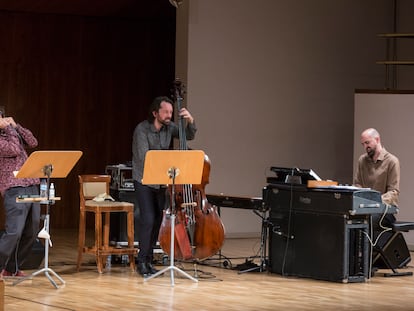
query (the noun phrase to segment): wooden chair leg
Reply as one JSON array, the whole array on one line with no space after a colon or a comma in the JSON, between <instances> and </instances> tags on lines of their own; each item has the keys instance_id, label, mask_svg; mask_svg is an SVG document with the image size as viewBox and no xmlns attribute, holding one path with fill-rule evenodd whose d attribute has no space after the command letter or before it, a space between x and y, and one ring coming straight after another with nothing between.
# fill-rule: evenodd
<instances>
[{"instance_id":1,"label":"wooden chair leg","mask_svg":"<svg viewBox=\"0 0 414 311\"><path fill-rule=\"evenodd\" d=\"M104 212L103 215L103 224L101 224L102 228L102 230L100 231L103 236L101 239L100 250L108 251L109 247L109 241L110 221L110 212ZM106 265L108 257L108 255L104 255L106 256L99 256L100 260L100 273L103 273L104 269L107 268Z\"/></svg>"},{"instance_id":2,"label":"wooden chair leg","mask_svg":"<svg viewBox=\"0 0 414 311\"><path fill-rule=\"evenodd\" d=\"M85 218L85 214L84 210L83 213L81 210L80 215L79 225L78 242L78 249L77 268L77 272L78 270L79 272L82 261L82 258L84 250L85 242L85 237L86 225Z\"/></svg>"},{"instance_id":3,"label":"wooden chair leg","mask_svg":"<svg viewBox=\"0 0 414 311\"><path fill-rule=\"evenodd\" d=\"M98 272L103 274L103 268L102 257L100 253L100 252L102 245L102 215L100 211L95 212L95 254Z\"/></svg>"},{"instance_id":4,"label":"wooden chair leg","mask_svg":"<svg viewBox=\"0 0 414 311\"><path fill-rule=\"evenodd\" d=\"M95 238L93 250L95 257L97 269L99 273L103 273L104 271L108 255L111 254L113 246L109 245L110 225L110 212L106 211L102 212L98 207L95 211ZM128 246L123 253L120 249L113 250L113 254L128 255L131 270L135 272L135 256L136 252L134 248L134 214L133 209L127 210L127 226ZM86 212L80 214L79 238L78 253L78 271L81 264L82 255L85 250L86 213Z\"/></svg>"},{"instance_id":5,"label":"wooden chair leg","mask_svg":"<svg viewBox=\"0 0 414 311\"><path fill-rule=\"evenodd\" d=\"M104 267L103 264L103 259L101 255L97 255L96 258L96 264L98 272L98 273L102 274L103 272Z\"/></svg>"},{"instance_id":6,"label":"wooden chair leg","mask_svg":"<svg viewBox=\"0 0 414 311\"><path fill-rule=\"evenodd\" d=\"M131 211L127 212L127 228L128 244L128 248L133 249L134 247L134 215L133 208ZM134 254L130 254L129 257L129 261L131 270L134 271L135 271L135 261Z\"/></svg>"},{"instance_id":7,"label":"wooden chair leg","mask_svg":"<svg viewBox=\"0 0 414 311\"><path fill-rule=\"evenodd\" d=\"M105 251L106 250L109 248L109 240L110 222L110 212L105 212L104 215L103 232L103 236L102 247Z\"/></svg>"}]
</instances>

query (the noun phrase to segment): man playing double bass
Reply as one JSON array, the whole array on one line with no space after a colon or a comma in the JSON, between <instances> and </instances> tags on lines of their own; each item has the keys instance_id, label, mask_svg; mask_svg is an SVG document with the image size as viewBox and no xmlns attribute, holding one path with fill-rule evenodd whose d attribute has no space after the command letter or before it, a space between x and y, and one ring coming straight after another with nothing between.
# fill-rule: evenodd
<instances>
[{"instance_id":1,"label":"man playing double bass","mask_svg":"<svg viewBox=\"0 0 414 311\"><path fill-rule=\"evenodd\" d=\"M177 125L171 121L173 114L173 101L167 97L163 96L155 98L150 107L148 119L141 122L136 126L133 134L132 151L133 155L132 162L132 171L137 199L138 206L140 210L138 233L139 251L137 261L137 270L140 275L146 277L158 271L152 266L153 259L153 249L157 241L160 228L163 216L163 212L166 202L166 187L161 185L143 185L142 183L145 155L148 150L165 150L170 149L172 138L179 138L179 129ZM177 115L186 121L185 131L187 140L193 140L197 129L195 125L194 119L190 113L186 108L182 108Z\"/></svg>"}]
</instances>

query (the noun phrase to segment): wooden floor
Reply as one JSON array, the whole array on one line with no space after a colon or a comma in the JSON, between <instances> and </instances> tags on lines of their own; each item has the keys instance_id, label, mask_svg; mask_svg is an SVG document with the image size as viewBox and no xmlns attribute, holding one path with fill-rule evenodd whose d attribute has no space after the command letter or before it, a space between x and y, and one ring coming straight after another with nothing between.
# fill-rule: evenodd
<instances>
[{"instance_id":1,"label":"wooden floor","mask_svg":"<svg viewBox=\"0 0 414 311\"><path fill-rule=\"evenodd\" d=\"M79 274L75 270L77 232L53 230L52 235L53 247L50 251L50 268L64 279L65 283L56 290L44 273L16 285L10 280L6 280L4 303L6 311L19 310L33 311L42 310L52 311L67 310L247 310L390 310L414 310L414 280L413 276L388 278L378 275L362 283L351 283L347 284L282 276L265 272L238 273L236 266L249 258L253 258L253 263L261 263L257 257L260 245L259 239L227 239L221 253L223 257L227 257L228 267L223 267L224 260L210 260L204 265L197 265L195 274L193 265L177 263L179 267L197 279L198 283L176 274L174 287L169 274L146 281L137 274L130 271L129 267L121 265L112 265L110 270L102 274L98 274L91 256L85 256L84 265ZM414 271L410 266L409 270Z\"/></svg>"}]
</instances>

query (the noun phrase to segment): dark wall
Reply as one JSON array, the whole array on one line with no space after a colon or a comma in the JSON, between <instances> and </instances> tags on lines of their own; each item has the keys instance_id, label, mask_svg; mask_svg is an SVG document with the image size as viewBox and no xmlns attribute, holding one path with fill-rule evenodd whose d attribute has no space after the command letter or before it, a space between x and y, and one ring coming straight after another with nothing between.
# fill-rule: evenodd
<instances>
[{"instance_id":1,"label":"dark wall","mask_svg":"<svg viewBox=\"0 0 414 311\"><path fill-rule=\"evenodd\" d=\"M32 130L39 141L38 150L81 150L84 154L67 178L55 180L56 194L63 199L52 208L51 227L77 228L79 203L77 175L85 173L104 173L106 165L122 163L131 160L131 149L132 133L137 123L146 118L147 107L156 95L169 95L175 71L175 9L166 2L165 12L158 17L133 18L87 17L64 15L13 13L0 11L0 106L5 106L6 115L14 117L15 121ZM2 215L0 225L5 221Z\"/></svg>"}]
</instances>

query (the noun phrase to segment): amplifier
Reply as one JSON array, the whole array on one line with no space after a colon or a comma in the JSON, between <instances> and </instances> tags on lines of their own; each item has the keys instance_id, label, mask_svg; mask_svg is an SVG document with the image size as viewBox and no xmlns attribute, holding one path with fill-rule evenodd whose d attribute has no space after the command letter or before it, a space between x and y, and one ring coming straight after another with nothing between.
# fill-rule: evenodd
<instances>
[{"instance_id":1,"label":"amplifier","mask_svg":"<svg viewBox=\"0 0 414 311\"><path fill-rule=\"evenodd\" d=\"M132 167L124 164L120 164L116 165L107 165L105 170L107 175L111 175L111 179L110 188L111 190L124 191L134 191L134 184L132 176Z\"/></svg>"},{"instance_id":2,"label":"amplifier","mask_svg":"<svg viewBox=\"0 0 414 311\"><path fill-rule=\"evenodd\" d=\"M126 213L111 213L110 226L110 241L118 243L123 242L127 242L127 238L126 225L127 220ZM134 204L134 241L138 241L138 234L139 224L138 226L139 218L139 209L136 194L134 191L115 190L111 189L109 194L117 201L122 201L132 203Z\"/></svg>"},{"instance_id":3,"label":"amplifier","mask_svg":"<svg viewBox=\"0 0 414 311\"><path fill-rule=\"evenodd\" d=\"M287 210L272 214L274 218L270 218L269 222L272 226L269 237L269 271L284 276L296 276L344 283L365 282L369 277L369 265L370 251L367 237L369 230L369 224L355 220L348 220L337 215L310 213L294 211L290 214Z\"/></svg>"}]
</instances>

